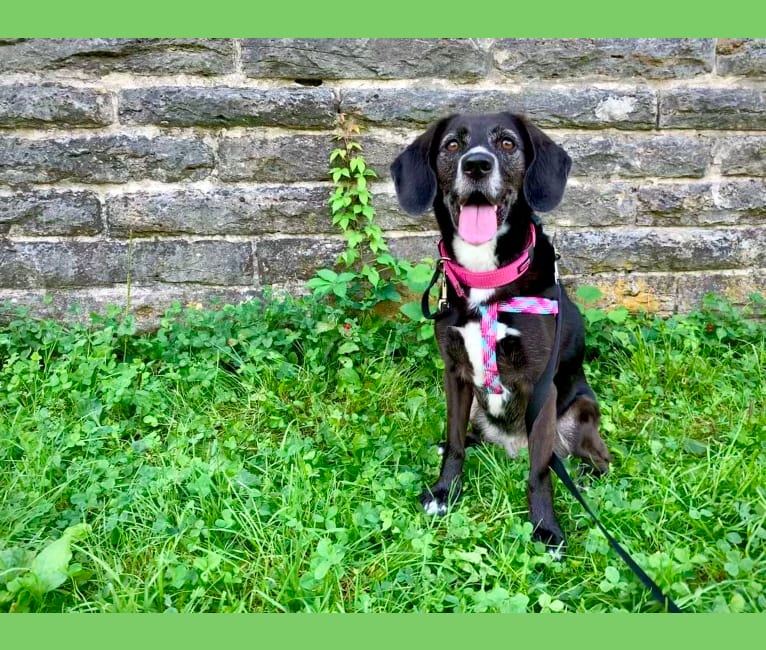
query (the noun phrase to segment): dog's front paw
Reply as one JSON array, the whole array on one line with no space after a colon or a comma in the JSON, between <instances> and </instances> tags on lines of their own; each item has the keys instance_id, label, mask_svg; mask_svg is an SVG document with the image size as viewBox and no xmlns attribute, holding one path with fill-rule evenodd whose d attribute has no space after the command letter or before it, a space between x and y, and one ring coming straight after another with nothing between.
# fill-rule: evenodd
<instances>
[{"instance_id":1,"label":"dog's front paw","mask_svg":"<svg viewBox=\"0 0 766 650\"><path fill-rule=\"evenodd\" d=\"M426 514L442 516L448 512L449 507L455 503L459 498L461 489L459 484L453 483L452 488L439 488L435 487L425 490L420 497L420 501Z\"/></svg>"},{"instance_id":2,"label":"dog's front paw","mask_svg":"<svg viewBox=\"0 0 766 650\"><path fill-rule=\"evenodd\" d=\"M566 546L563 532L555 522L551 524L546 525L542 523L536 526L532 534L533 540L542 542L546 545L547 549L557 560L563 556Z\"/></svg>"}]
</instances>

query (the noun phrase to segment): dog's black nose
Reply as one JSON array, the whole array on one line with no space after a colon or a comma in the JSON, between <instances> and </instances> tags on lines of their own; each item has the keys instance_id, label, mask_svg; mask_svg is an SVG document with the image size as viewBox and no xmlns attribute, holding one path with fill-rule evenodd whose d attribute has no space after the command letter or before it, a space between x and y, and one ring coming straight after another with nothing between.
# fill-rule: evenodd
<instances>
[{"instance_id":1,"label":"dog's black nose","mask_svg":"<svg viewBox=\"0 0 766 650\"><path fill-rule=\"evenodd\" d=\"M494 164L494 160L492 156L483 152L476 152L467 154L463 158L461 164L462 171L468 176L475 179L481 178L491 173Z\"/></svg>"}]
</instances>

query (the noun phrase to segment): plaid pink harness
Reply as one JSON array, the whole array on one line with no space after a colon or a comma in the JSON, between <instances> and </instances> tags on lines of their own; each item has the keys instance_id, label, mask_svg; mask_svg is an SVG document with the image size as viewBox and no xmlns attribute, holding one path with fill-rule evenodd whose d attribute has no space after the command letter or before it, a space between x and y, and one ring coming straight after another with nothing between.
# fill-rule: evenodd
<instances>
[{"instance_id":1,"label":"plaid pink harness","mask_svg":"<svg viewBox=\"0 0 766 650\"><path fill-rule=\"evenodd\" d=\"M498 329L498 312L544 315L558 315L558 301L540 297L514 297L507 301L482 304L479 308L482 343L482 356L484 375L484 386L491 394L501 394L503 390L499 376L496 353ZM447 256L443 240L439 245L441 260L446 277L459 297L467 298L463 286L470 288L493 289L509 284L523 275L530 266L536 239L535 224L531 223L525 248L520 257L508 264L493 271L479 272L471 271L461 266Z\"/></svg>"},{"instance_id":2,"label":"plaid pink harness","mask_svg":"<svg viewBox=\"0 0 766 650\"><path fill-rule=\"evenodd\" d=\"M478 308L481 316L480 327L482 342L482 356L484 375L484 386L490 394L501 394L503 389L500 381L496 354L498 327L498 312L546 315L558 313L558 304L556 300L536 297L515 297L507 301L483 304Z\"/></svg>"}]
</instances>

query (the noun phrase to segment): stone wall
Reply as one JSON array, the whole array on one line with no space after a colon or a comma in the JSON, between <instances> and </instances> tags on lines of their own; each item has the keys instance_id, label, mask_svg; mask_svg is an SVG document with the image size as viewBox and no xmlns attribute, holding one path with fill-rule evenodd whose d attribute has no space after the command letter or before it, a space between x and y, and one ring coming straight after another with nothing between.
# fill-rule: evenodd
<instances>
[{"instance_id":1,"label":"stone wall","mask_svg":"<svg viewBox=\"0 0 766 650\"><path fill-rule=\"evenodd\" d=\"M737 299L766 286L766 40L720 39L493 40L489 39L253 39L34 39L0 41L0 298L31 305L39 312L63 314L75 303L87 310L130 301L139 315L151 316L177 298L184 303L242 299L270 284L298 290L318 265L330 265L343 245L327 214L327 162L337 113L353 114L364 129L362 140L368 161L382 176L373 186L378 216L396 253L416 259L435 254L434 218L413 218L398 210L387 171L396 153L431 121L454 110L509 110L525 113L570 152L575 164L563 205L543 217L561 249L563 270L572 283L597 284L612 301L669 312L690 309L707 290L715 289Z\"/></svg>"}]
</instances>

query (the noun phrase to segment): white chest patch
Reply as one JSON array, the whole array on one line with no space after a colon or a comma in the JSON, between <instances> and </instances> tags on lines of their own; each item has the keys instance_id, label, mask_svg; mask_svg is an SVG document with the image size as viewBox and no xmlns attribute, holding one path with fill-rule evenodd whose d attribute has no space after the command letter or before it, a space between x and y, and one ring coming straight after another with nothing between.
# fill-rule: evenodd
<instances>
[{"instance_id":1,"label":"white chest patch","mask_svg":"<svg viewBox=\"0 0 766 650\"><path fill-rule=\"evenodd\" d=\"M473 382L475 387L482 391L486 390L484 385L485 373L483 354L483 345L480 325L479 321L471 321L462 327L456 328L461 334L467 354L473 370ZM504 412L506 403L512 395L503 385L501 394L487 394L488 404L488 410L492 415L499 416ZM518 330L497 322L497 342L508 336L520 336L521 334Z\"/></svg>"},{"instance_id":2,"label":"white chest patch","mask_svg":"<svg viewBox=\"0 0 766 650\"><path fill-rule=\"evenodd\" d=\"M488 420L485 412L484 412L475 401L472 406L471 419L480 431L485 441L496 444L504 448L509 457L514 458L518 455L518 451L522 448L527 446L527 439L526 432L522 429L517 431L511 430L506 430L497 426Z\"/></svg>"},{"instance_id":3,"label":"white chest patch","mask_svg":"<svg viewBox=\"0 0 766 650\"><path fill-rule=\"evenodd\" d=\"M495 293L495 289L478 289L472 288L469 292L468 302L470 307L474 309L487 302L491 296Z\"/></svg>"},{"instance_id":4,"label":"white chest patch","mask_svg":"<svg viewBox=\"0 0 766 650\"><path fill-rule=\"evenodd\" d=\"M456 232L452 244L456 261L465 268L474 272L484 272L496 270L498 266L496 251L497 238L509 229L504 222L493 239L485 243L476 245L467 243ZM469 303L471 307L475 308L484 303L494 294L495 289L489 289L471 288L469 292Z\"/></svg>"},{"instance_id":5,"label":"white chest patch","mask_svg":"<svg viewBox=\"0 0 766 650\"><path fill-rule=\"evenodd\" d=\"M496 256L496 237L485 243L476 245L468 243L458 235L456 233L452 243L455 254L456 261L462 266L469 270L478 272L495 270L498 266L498 262Z\"/></svg>"},{"instance_id":6,"label":"white chest patch","mask_svg":"<svg viewBox=\"0 0 766 650\"><path fill-rule=\"evenodd\" d=\"M473 370L473 382L476 387L483 387L484 377L484 370L480 324L478 321L469 321L464 327L455 328L461 333L466 351Z\"/></svg>"},{"instance_id":7,"label":"white chest patch","mask_svg":"<svg viewBox=\"0 0 766 650\"><path fill-rule=\"evenodd\" d=\"M502 323L498 322L497 325L497 340L498 342L507 336L521 337L521 332L515 328L509 327Z\"/></svg>"}]
</instances>

